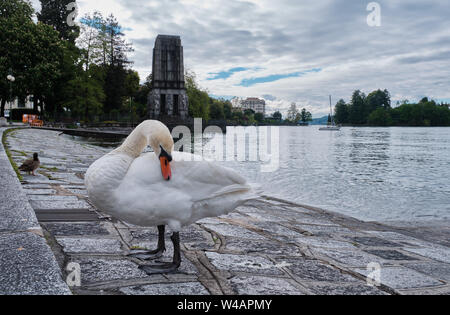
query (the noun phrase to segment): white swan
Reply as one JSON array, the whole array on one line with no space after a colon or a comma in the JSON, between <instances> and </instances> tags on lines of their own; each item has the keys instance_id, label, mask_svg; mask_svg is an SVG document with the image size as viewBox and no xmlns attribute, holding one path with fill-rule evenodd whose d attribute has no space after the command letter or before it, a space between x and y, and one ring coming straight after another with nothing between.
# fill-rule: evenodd
<instances>
[{"instance_id":1,"label":"white swan","mask_svg":"<svg viewBox=\"0 0 450 315\"><path fill-rule=\"evenodd\" d=\"M191 153L172 152L174 144L169 130L163 123L153 120L147 120L140 124L127 138L121 146L97 160L90 166L85 175L85 183L90 200L100 210L128 223L141 226L158 226L159 236L157 249L134 257L149 259L160 257L165 250L164 235L165 225L169 226L173 232L171 239L174 245L173 262L169 264L145 265L140 267L149 274L175 271L181 263L179 240L179 232L181 228L203 218L217 216L228 213L248 200L258 198L246 180L234 171L206 161L193 161ZM151 146L155 152L140 155L147 145Z\"/></svg>"}]
</instances>

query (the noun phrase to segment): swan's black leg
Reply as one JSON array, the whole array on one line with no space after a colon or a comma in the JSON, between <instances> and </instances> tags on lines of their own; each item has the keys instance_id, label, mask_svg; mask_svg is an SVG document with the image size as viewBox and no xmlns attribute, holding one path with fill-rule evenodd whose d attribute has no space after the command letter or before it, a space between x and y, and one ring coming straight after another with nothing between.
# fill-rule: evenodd
<instances>
[{"instance_id":1,"label":"swan's black leg","mask_svg":"<svg viewBox=\"0 0 450 315\"><path fill-rule=\"evenodd\" d=\"M173 260L171 263L163 263L155 265L141 265L139 268L146 272L148 275L155 274L169 273L177 271L177 270L181 263L181 258L180 241L179 232L174 232L171 238L173 245L174 249Z\"/></svg>"},{"instance_id":2,"label":"swan's black leg","mask_svg":"<svg viewBox=\"0 0 450 315\"><path fill-rule=\"evenodd\" d=\"M157 248L156 250L148 251L134 251L127 256L131 257L136 258L144 260L150 260L160 258L163 254L166 249L165 246L165 227L164 225L160 225L159 227L158 225L158 243Z\"/></svg>"}]
</instances>

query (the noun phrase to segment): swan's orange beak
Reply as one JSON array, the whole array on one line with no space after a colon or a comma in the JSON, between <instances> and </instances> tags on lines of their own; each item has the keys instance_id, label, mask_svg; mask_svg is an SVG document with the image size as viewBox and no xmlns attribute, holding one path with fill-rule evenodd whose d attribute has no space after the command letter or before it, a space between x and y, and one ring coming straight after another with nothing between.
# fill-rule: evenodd
<instances>
[{"instance_id":1,"label":"swan's orange beak","mask_svg":"<svg viewBox=\"0 0 450 315\"><path fill-rule=\"evenodd\" d=\"M170 180L172 176L171 171L170 165L169 158L164 156L160 156L161 169L163 178L168 181L169 180Z\"/></svg>"}]
</instances>

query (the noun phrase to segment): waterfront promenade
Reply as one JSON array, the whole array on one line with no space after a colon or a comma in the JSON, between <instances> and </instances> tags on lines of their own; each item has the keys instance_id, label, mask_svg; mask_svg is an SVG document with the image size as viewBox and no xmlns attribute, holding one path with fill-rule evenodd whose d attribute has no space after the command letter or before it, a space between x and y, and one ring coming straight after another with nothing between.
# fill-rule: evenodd
<instances>
[{"instance_id":1,"label":"waterfront promenade","mask_svg":"<svg viewBox=\"0 0 450 315\"><path fill-rule=\"evenodd\" d=\"M291 203L266 196L238 208L236 212L223 217L203 220L187 228L181 233L183 261L179 271L173 274L148 276L137 267L145 262L125 256L131 251L156 247L157 230L132 226L99 213L89 202L83 182L84 174L90 164L109 150L74 141L58 132L33 129L18 129L9 133L5 140L13 160L18 164L35 152L39 153L41 166L35 177L24 174L20 183L1 145L0 151L1 193L0 228L0 294L67 294L71 292L77 294L450 294L450 245L447 237L440 237L439 231L423 234L420 230L391 227L376 223L368 223L319 209ZM81 286L68 287L65 282L69 273L66 269L70 263L80 264ZM376 276L379 270L381 283L378 287L368 286L366 276L371 272ZM169 260L172 252L171 243L167 242L167 251L163 259ZM448 226L441 226L443 230L448 231Z\"/></svg>"}]
</instances>

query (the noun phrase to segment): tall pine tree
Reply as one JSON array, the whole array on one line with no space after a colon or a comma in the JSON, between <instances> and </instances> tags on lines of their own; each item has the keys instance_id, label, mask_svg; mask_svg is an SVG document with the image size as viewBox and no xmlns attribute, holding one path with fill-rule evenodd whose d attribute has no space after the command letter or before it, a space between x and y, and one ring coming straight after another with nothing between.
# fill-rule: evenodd
<instances>
[{"instance_id":1,"label":"tall pine tree","mask_svg":"<svg viewBox=\"0 0 450 315\"><path fill-rule=\"evenodd\" d=\"M68 16L74 13L75 9L73 6L69 6L69 4L77 2L74 0L40 0L41 4L41 12L37 14L38 20L46 24L54 27L54 29L58 31L62 40L66 40L72 43L74 43L76 39L79 35L80 29L76 24L69 25L68 21L70 21L72 16Z\"/></svg>"}]
</instances>

